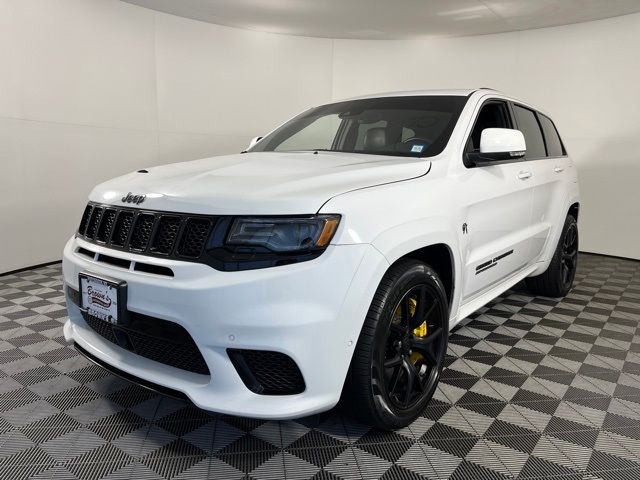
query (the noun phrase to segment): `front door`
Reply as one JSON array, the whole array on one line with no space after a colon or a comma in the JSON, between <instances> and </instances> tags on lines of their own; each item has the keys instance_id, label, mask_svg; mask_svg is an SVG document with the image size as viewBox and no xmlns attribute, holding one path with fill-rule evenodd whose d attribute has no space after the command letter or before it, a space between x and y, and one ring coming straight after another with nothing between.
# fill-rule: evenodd
<instances>
[{"instance_id":1,"label":"front door","mask_svg":"<svg viewBox=\"0 0 640 480\"><path fill-rule=\"evenodd\" d=\"M532 236L531 217L534 189L534 181L530 162L520 160L515 162L467 168L460 179L461 200L466 210L466 219L461 234L465 263L462 301L467 302L523 268L532 262L531 240ZM466 152L479 151L481 132L486 128L515 128L506 101L492 100L484 103L479 112L467 144Z\"/></svg>"}]
</instances>

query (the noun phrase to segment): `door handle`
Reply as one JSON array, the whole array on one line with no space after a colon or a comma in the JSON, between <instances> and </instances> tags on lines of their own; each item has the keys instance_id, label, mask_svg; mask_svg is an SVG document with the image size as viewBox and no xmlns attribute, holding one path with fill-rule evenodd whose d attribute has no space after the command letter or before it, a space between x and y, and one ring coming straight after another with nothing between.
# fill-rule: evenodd
<instances>
[{"instance_id":1,"label":"door handle","mask_svg":"<svg viewBox=\"0 0 640 480\"><path fill-rule=\"evenodd\" d=\"M554 170L555 173L560 173L564 171L564 168L562 167L555 167Z\"/></svg>"},{"instance_id":2,"label":"door handle","mask_svg":"<svg viewBox=\"0 0 640 480\"><path fill-rule=\"evenodd\" d=\"M523 171L519 172L517 177L522 180L525 180L530 178L531 176L532 178L532 173L529 171Z\"/></svg>"}]
</instances>

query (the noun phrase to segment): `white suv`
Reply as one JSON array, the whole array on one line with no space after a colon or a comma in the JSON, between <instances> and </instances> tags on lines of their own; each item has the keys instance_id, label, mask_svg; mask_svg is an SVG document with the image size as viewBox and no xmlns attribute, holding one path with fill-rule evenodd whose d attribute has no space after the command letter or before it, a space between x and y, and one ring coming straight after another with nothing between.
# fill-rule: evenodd
<instances>
[{"instance_id":1,"label":"white suv","mask_svg":"<svg viewBox=\"0 0 640 480\"><path fill-rule=\"evenodd\" d=\"M445 356L448 332L461 320L524 278L533 293L557 297L565 295L572 285L577 265L579 196L576 171L550 118L524 103L488 89L394 93L341 101L310 109L253 143L245 153L140 170L104 183L92 191L78 231L65 246L63 263L69 315L63 334L83 354L108 369L144 385L187 398L201 408L231 414L276 419L299 417L332 408L342 398L364 422L386 429L404 426L419 415L436 389Z\"/></svg>"}]
</instances>

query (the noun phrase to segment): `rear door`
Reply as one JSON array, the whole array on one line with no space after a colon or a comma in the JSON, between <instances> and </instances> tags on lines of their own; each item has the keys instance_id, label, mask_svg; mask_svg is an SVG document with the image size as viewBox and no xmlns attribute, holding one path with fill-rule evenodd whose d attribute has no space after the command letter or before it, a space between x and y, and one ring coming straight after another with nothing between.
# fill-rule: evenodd
<instances>
[{"instance_id":1,"label":"rear door","mask_svg":"<svg viewBox=\"0 0 640 480\"><path fill-rule=\"evenodd\" d=\"M466 211L465 221L460 237L464 249L465 265L463 302L469 301L523 268L532 262L531 243L531 215L534 187L533 175L529 160L516 159L498 164L479 166L468 165L459 186L460 199ZM466 143L465 158L469 152L479 152L480 138L484 128L515 128L508 102L494 99L483 102Z\"/></svg>"},{"instance_id":2,"label":"rear door","mask_svg":"<svg viewBox=\"0 0 640 480\"><path fill-rule=\"evenodd\" d=\"M528 147L530 138L536 150L531 163L531 169L535 186L534 191L532 213L532 226L534 230L531 243L532 255L538 261L546 245L553 236L553 225L562 225L562 217L566 214L564 210L566 203L565 195L566 189L562 186L567 180L568 170L572 167L556 128L551 119L544 115L525 106L514 104L513 108L516 125L525 135Z\"/></svg>"}]
</instances>

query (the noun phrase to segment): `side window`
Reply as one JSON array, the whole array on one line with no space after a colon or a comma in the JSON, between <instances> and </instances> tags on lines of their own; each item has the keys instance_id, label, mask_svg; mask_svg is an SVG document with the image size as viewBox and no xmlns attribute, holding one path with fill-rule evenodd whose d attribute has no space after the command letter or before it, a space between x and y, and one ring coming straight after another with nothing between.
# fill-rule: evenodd
<instances>
[{"instance_id":1,"label":"side window","mask_svg":"<svg viewBox=\"0 0 640 480\"><path fill-rule=\"evenodd\" d=\"M518 105L513 105L517 127L524 135L526 143L526 159L530 159L543 158L547 156L545 146L544 138L534 111Z\"/></svg>"},{"instance_id":2,"label":"side window","mask_svg":"<svg viewBox=\"0 0 640 480\"><path fill-rule=\"evenodd\" d=\"M480 148L480 142L482 131L487 128L512 128L510 118L508 112L506 103L499 101L490 101L482 106L467 145L466 152L479 152Z\"/></svg>"},{"instance_id":3,"label":"side window","mask_svg":"<svg viewBox=\"0 0 640 480\"><path fill-rule=\"evenodd\" d=\"M538 117L543 130L549 156L554 157L566 155L560 138L553 122L547 116L538 113Z\"/></svg>"}]
</instances>

